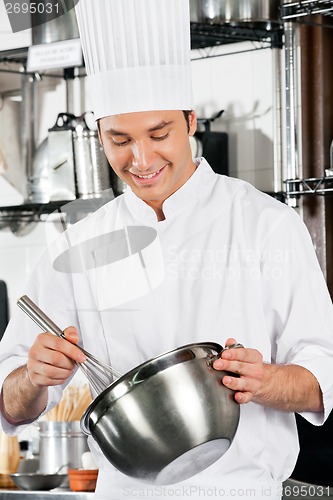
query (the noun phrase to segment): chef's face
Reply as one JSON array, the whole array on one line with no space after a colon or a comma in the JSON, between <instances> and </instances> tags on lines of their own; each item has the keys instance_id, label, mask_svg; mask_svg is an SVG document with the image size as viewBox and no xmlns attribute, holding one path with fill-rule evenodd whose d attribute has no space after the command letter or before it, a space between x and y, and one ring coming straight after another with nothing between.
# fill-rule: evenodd
<instances>
[{"instance_id":1,"label":"chef's face","mask_svg":"<svg viewBox=\"0 0 333 500\"><path fill-rule=\"evenodd\" d=\"M196 118L195 113L191 111L189 115L189 124L187 124L183 111L162 111L140 112L109 116L101 119L99 123L100 139L109 162L116 174L128 184L136 195L157 211L161 210L163 202L184 184L194 172L196 167L192 160L192 154L188 135L193 135L196 129Z\"/></svg>"}]
</instances>

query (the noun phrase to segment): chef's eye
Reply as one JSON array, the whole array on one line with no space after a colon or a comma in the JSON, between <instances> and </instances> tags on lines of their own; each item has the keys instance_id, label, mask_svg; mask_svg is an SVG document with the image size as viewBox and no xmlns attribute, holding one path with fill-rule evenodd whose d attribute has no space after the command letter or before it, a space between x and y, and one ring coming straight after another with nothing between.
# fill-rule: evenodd
<instances>
[{"instance_id":1,"label":"chef's eye","mask_svg":"<svg viewBox=\"0 0 333 500\"><path fill-rule=\"evenodd\" d=\"M152 139L156 141L161 141L165 139L169 136L169 133L166 133L166 134L159 136L153 136Z\"/></svg>"},{"instance_id":2,"label":"chef's eye","mask_svg":"<svg viewBox=\"0 0 333 500\"><path fill-rule=\"evenodd\" d=\"M113 144L117 146L124 146L126 145L131 141L128 139L124 141L117 141L113 139L112 140Z\"/></svg>"}]
</instances>

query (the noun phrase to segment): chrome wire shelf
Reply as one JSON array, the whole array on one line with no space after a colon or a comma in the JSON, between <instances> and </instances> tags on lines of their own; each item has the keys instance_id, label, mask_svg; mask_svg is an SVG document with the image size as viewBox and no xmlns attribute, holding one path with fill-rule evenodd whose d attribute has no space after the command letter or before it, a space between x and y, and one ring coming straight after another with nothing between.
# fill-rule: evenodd
<instances>
[{"instance_id":1,"label":"chrome wire shelf","mask_svg":"<svg viewBox=\"0 0 333 500\"><path fill-rule=\"evenodd\" d=\"M281 17L283 21L290 20L295 20L298 18L311 15L319 14L333 17L333 0L301 0L297 1L291 2L281 5Z\"/></svg>"},{"instance_id":2,"label":"chrome wire shelf","mask_svg":"<svg viewBox=\"0 0 333 500\"><path fill-rule=\"evenodd\" d=\"M298 197L302 195L324 195L333 194L333 175L316 178L298 179L289 179L284 181L286 188L286 197Z\"/></svg>"},{"instance_id":3,"label":"chrome wire shelf","mask_svg":"<svg viewBox=\"0 0 333 500\"><path fill-rule=\"evenodd\" d=\"M283 28L282 25L274 26L274 29L265 29L254 25L242 26L236 26L229 24L225 24L191 23L191 49L198 49L246 41L269 42L271 46L278 47L282 47Z\"/></svg>"}]
</instances>

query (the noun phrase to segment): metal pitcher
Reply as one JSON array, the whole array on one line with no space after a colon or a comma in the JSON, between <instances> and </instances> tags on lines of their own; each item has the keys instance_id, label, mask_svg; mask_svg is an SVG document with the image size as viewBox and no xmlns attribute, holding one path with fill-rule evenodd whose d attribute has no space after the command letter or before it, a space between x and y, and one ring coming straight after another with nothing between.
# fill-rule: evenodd
<instances>
[{"instance_id":1,"label":"metal pitcher","mask_svg":"<svg viewBox=\"0 0 333 500\"><path fill-rule=\"evenodd\" d=\"M73 132L73 136L74 158L77 196L81 198L95 198L101 196L103 191L111 188L111 184L110 167L99 140L97 130L93 130L87 125L86 118L87 113L77 117L77 123Z\"/></svg>"},{"instance_id":2,"label":"metal pitcher","mask_svg":"<svg viewBox=\"0 0 333 500\"><path fill-rule=\"evenodd\" d=\"M64 472L69 468L82 468L82 454L88 451L87 437L81 430L79 421L62 422L42 421L39 424L40 447L39 451L40 457L40 472L48 474L53 474L60 466L64 466L61 471Z\"/></svg>"}]
</instances>

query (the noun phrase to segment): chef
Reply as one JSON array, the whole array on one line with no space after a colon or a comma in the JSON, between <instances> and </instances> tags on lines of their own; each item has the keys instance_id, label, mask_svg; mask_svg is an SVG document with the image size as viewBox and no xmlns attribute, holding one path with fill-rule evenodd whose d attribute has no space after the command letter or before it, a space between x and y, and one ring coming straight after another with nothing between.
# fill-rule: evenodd
<instances>
[{"instance_id":1,"label":"chef","mask_svg":"<svg viewBox=\"0 0 333 500\"><path fill-rule=\"evenodd\" d=\"M104 151L113 169L128 186L125 193L71 227L57 239L53 241L22 292L28 295L63 329L69 342L39 330L20 310L15 311L0 346L1 426L5 432L14 435L55 406L84 356L75 345L78 341L89 351L122 373L159 354L184 344L209 340L228 345L236 341L241 342L245 348L225 350L214 366L217 370L228 370L236 375L223 376L223 384L233 389L241 412L239 427L232 445L222 457L201 473L173 485L150 486L125 476L110 464L92 439L90 445L100 471L96 492L97 499L189 497L195 499L210 497L260 498L281 499L283 482L292 472L298 455L298 442L294 413L298 412L313 425L322 425L331 411L333 400L333 313L331 300L308 233L298 214L285 205L260 192L244 181L215 174L204 158L192 159L189 137L196 131L196 117L192 104L188 0L79 0L77 15L94 110Z\"/></svg>"}]
</instances>

